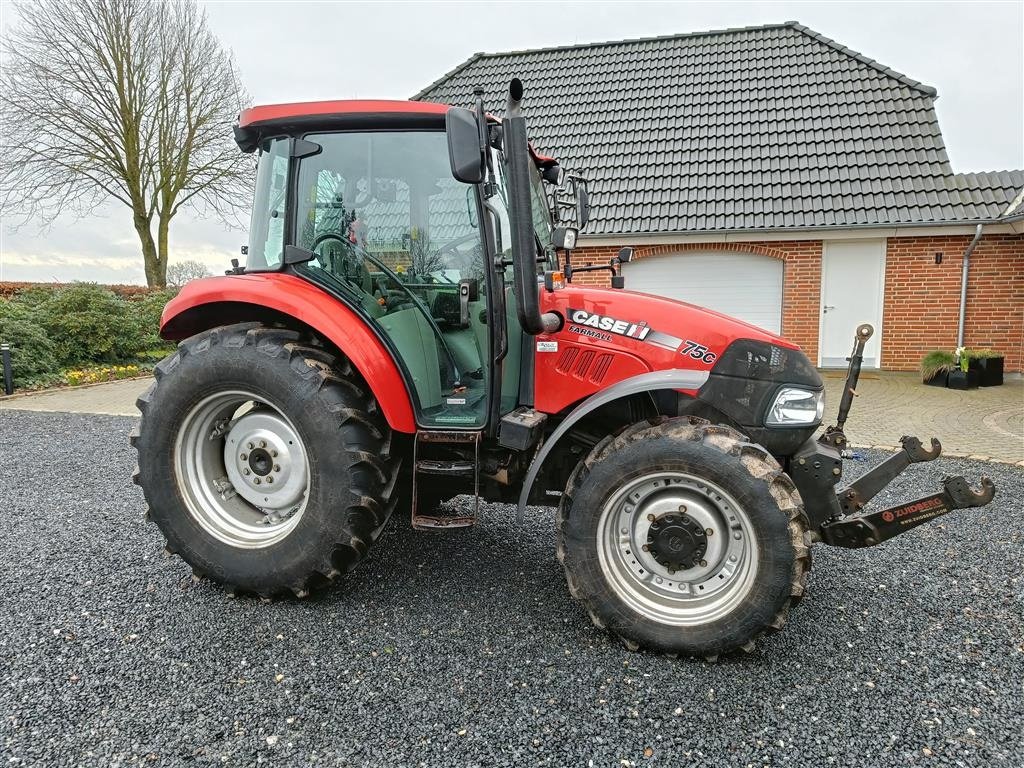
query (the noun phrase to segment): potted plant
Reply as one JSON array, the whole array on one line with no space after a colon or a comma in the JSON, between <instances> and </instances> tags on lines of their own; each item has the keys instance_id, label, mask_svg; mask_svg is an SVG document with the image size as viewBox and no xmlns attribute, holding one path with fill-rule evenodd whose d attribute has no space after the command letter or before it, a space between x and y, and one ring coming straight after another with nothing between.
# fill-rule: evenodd
<instances>
[{"instance_id":1,"label":"potted plant","mask_svg":"<svg viewBox=\"0 0 1024 768\"><path fill-rule=\"evenodd\" d=\"M969 359L969 369L977 371L979 379L979 385L983 387L992 386L999 386L1003 384L1004 356L988 348L975 350L967 350L967 355Z\"/></svg>"},{"instance_id":2,"label":"potted plant","mask_svg":"<svg viewBox=\"0 0 1024 768\"><path fill-rule=\"evenodd\" d=\"M960 390L966 390L977 387L979 378L977 370L971 370L969 365L970 359L965 348L959 347L956 352L957 367L953 368L949 373L947 380L947 387L951 389Z\"/></svg>"},{"instance_id":3,"label":"potted plant","mask_svg":"<svg viewBox=\"0 0 1024 768\"><path fill-rule=\"evenodd\" d=\"M923 357L920 366L920 370L923 383L927 385L943 387L947 386L947 378L949 373L955 366L955 357L951 353L940 350L933 350Z\"/></svg>"}]
</instances>

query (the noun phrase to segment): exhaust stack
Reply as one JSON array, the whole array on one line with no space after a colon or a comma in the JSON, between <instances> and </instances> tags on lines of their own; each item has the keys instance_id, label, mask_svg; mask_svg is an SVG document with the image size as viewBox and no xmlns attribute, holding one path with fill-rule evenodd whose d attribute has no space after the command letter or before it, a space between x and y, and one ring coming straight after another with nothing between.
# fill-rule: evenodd
<instances>
[{"instance_id":1,"label":"exhaust stack","mask_svg":"<svg viewBox=\"0 0 1024 768\"><path fill-rule=\"evenodd\" d=\"M524 91L522 82L517 78L513 78L510 82L505 117L521 117L521 102Z\"/></svg>"}]
</instances>

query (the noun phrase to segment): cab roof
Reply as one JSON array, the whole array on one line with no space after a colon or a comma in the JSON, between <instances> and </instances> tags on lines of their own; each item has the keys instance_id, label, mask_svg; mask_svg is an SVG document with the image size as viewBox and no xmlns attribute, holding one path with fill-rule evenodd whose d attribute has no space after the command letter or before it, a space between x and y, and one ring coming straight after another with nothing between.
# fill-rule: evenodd
<instances>
[{"instance_id":1,"label":"cab roof","mask_svg":"<svg viewBox=\"0 0 1024 768\"><path fill-rule=\"evenodd\" d=\"M242 111L234 128L235 140L244 152L253 152L264 138L298 131L370 127L432 127L444 124L444 116L451 107L442 103L393 100L333 100L335 101L302 102L255 106Z\"/></svg>"},{"instance_id":2,"label":"cab roof","mask_svg":"<svg viewBox=\"0 0 1024 768\"><path fill-rule=\"evenodd\" d=\"M250 107L240 113L234 132L236 141L242 152L254 152L263 138L300 131L366 127L430 127L443 126L444 117L452 107L448 104L422 101L392 100L335 100L329 101L288 103ZM541 154L530 144L530 153L538 167L543 168L557 163L555 158ZM497 118L488 114L489 121L497 122Z\"/></svg>"},{"instance_id":3,"label":"cab roof","mask_svg":"<svg viewBox=\"0 0 1024 768\"><path fill-rule=\"evenodd\" d=\"M238 125L243 128L259 124L309 117L319 117L361 115L417 114L428 115L444 115L448 110L450 105L438 103L396 100L332 100L334 101L301 102L256 106L245 110L239 115Z\"/></svg>"}]
</instances>

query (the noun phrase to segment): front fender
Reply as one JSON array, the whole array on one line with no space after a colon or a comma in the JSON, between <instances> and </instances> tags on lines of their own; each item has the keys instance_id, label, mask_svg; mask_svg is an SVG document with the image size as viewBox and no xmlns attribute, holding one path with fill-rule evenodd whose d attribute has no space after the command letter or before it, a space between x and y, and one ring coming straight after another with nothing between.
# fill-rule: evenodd
<instances>
[{"instance_id":1,"label":"front fender","mask_svg":"<svg viewBox=\"0 0 1024 768\"><path fill-rule=\"evenodd\" d=\"M381 410L393 431L415 433L416 423L411 397L401 372L390 351L363 318L339 300L305 280L286 273L258 273L256 274L207 278L191 282L165 307L161 320L160 336L168 340L179 340L216 326L247 321L281 318L297 320L336 346L351 362L370 385Z\"/></svg>"},{"instance_id":2,"label":"front fender","mask_svg":"<svg viewBox=\"0 0 1024 768\"><path fill-rule=\"evenodd\" d=\"M706 371L675 369L669 369L642 374L624 379L586 399L571 411L545 442L531 464L525 477L518 503L517 516L518 520L522 520L532 487L544 461L549 456L560 439L579 421L588 414L606 404L624 397L644 392L660 390L699 390L708 379L710 374Z\"/></svg>"}]
</instances>

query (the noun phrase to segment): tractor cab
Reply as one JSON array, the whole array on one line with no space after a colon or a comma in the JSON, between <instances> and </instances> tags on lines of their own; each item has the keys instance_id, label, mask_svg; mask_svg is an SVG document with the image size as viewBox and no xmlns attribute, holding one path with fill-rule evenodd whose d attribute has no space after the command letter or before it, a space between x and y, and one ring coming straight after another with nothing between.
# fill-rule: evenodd
<instances>
[{"instance_id":1,"label":"tractor cab","mask_svg":"<svg viewBox=\"0 0 1024 768\"><path fill-rule=\"evenodd\" d=\"M278 271L286 266L346 302L370 324L399 361L415 395L417 424L426 429L480 429L517 406L522 339L509 263L513 261L513 233L508 166L499 123L459 109L461 121L451 128L452 119L429 103L421 111L389 112L385 101L371 120L370 106L347 105L322 116L299 134L289 117L264 117L254 109L240 120L244 138L258 147L260 155L245 272ZM554 163L531 152L525 170L528 215L524 217L535 267L532 281L555 265L551 243L553 228L541 169ZM478 157L474 171L483 183L468 183L452 174L466 149ZM480 147L480 130L486 133L485 146Z\"/></svg>"}]
</instances>

